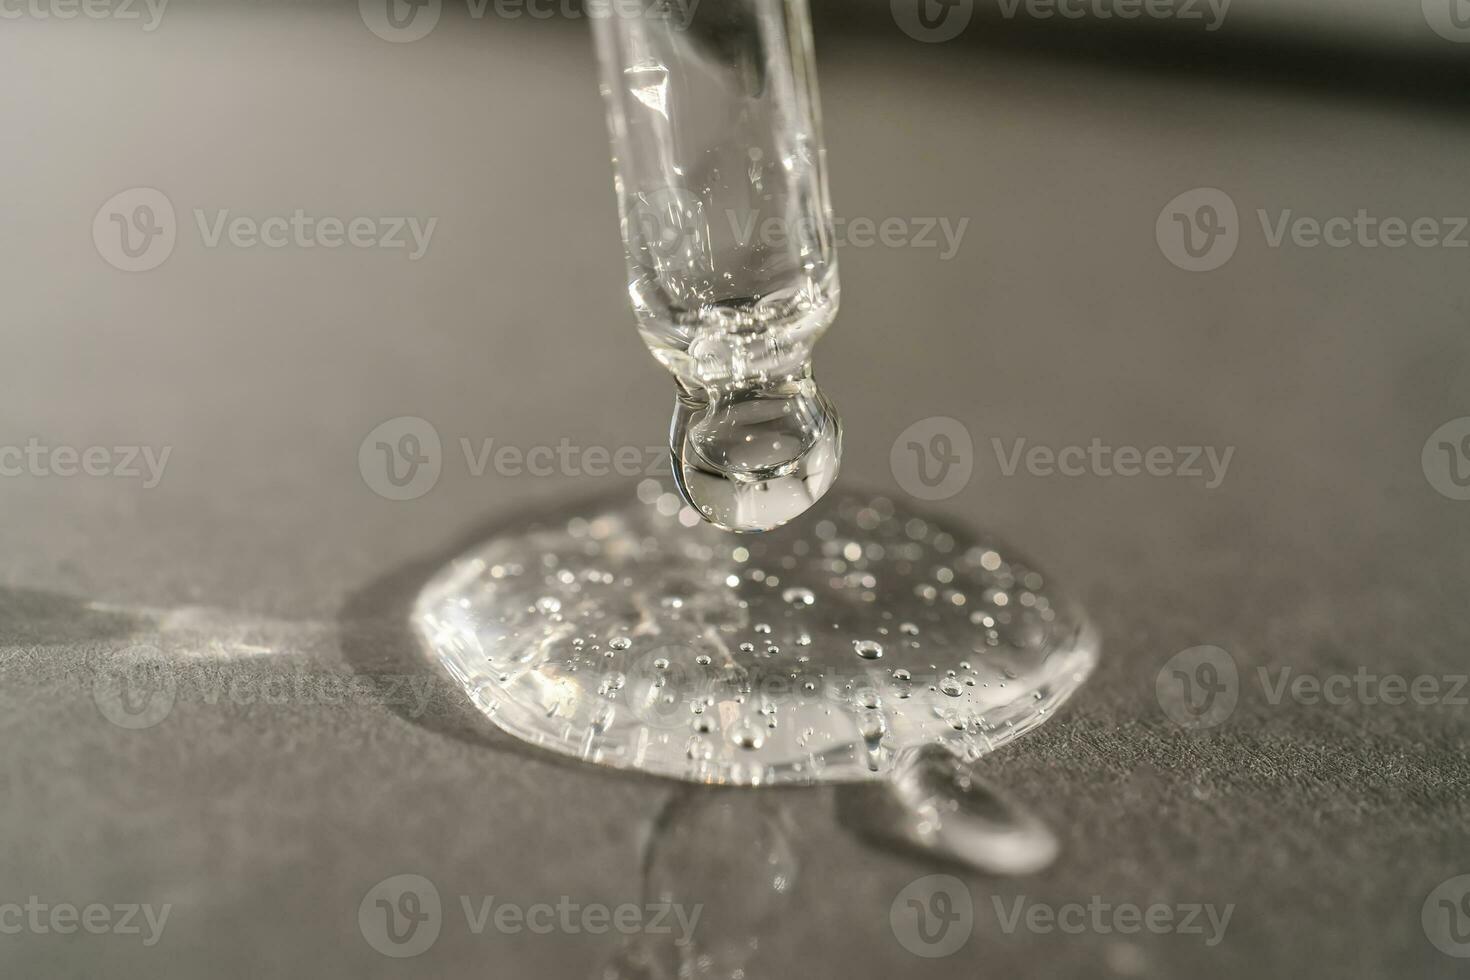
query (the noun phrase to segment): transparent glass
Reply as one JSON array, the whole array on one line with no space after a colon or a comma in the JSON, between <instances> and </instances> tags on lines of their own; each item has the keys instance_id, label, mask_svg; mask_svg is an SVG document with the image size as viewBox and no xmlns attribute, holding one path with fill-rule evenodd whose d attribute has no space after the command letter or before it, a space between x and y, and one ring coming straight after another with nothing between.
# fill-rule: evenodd
<instances>
[{"instance_id":1,"label":"transparent glass","mask_svg":"<svg viewBox=\"0 0 1470 980\"><path fill-rule=\"evenodd\" d=\"M802 513L833 484L840 459L841 422L812 375L811 349L838 309L838 280L806 0L732 0L695 4L663 0L649 5L608 4L593 20L608 116L633 310L644 342L679 384L670 441L680 491L705 519L730 530L767 530Z\"/></svg>"}]
</instances>

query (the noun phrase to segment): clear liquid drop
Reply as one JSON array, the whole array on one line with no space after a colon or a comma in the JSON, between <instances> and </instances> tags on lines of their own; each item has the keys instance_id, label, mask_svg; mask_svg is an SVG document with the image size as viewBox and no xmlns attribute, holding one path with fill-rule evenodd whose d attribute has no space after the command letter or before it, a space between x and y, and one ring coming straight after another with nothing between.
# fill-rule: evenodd
<instances>
[{"instance_id":1,"label":"clear liquid drop","mask_svg":"<svg viewBox=\"0 0 1470 980\"><path fill-rule=\"evenodd\" d=\"M670 440L676 483L682 496L705 520L728 531L766 532L803 514L833 486L840 467L841 422L830 402L808 374L772 383L749 382L696 391L682 388L676 400Z\"/></svg>"},{"instance_id":2,"label":"clear liquid drop","mask_svg":"<svg viewBox=\"0 0 1470 980\"><path fill-rule=\"evenodd\" d=\"M844 825L872 843L959 862L984 873L1002 875L1029 875L1050 865L1058 853L1059 843L1049 828L1031 812L979 777L971 766L943 747L929 746L903 754L889 780L879 786L852 787L838 796L838 817Z\"/></svg>"}]
</instances>

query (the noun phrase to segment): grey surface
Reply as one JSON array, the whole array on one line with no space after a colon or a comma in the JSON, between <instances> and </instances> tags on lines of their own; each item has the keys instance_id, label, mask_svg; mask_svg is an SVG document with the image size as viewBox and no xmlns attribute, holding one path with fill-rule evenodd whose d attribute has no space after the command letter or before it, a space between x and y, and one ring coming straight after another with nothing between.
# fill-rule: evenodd
<instances>
[{"instance_id":1,"label":"grey surface","mask_svg":"<svg viewBox=\"0 0 1470 980\"><path fill-rule=\"evenodd\" d=\"M0 122L7 179L0 186L0 283L7 343L0 379L1 443L172 446L162 484L85 477L0 479L0 828L0 900L174 903L162 942L146 949L132 936L0 935L2 972L15 977L589 976L616 946L611 936L470 935L452 897L493 894L517 901L637 901L643 839L676 785L567 762L512 744L443 684L421 716L399 704L207 699L189 683L164 721L136 732L108 723L92 698L96 657L140 644L228 676L432 674L405 637L402 607L430 567L518 513L632 485L610 479L470 477L458 437L517 444L658 445L671 391L630 327L590 49L580 30L451 20L424 42L389 46L364 30L353 9L246 7L179 10L152 36L118 23L15 22L0 33ZM1468 871L1464 708L1269 704L1254 669L1446 675L1465 671L1468 504L1441 497L1421 472L1420 446L1441 422L1470 413L1465 251L1267 248L1253 222L1257 206L1310 214L1462 215L1470 129L1455 115L1014 58L848 39L820 45L834 200L845 215L972 218L961 251L844 249L844 313L819 350L821 376L847 421L845 479L894 491L890 444L910 422L940 414L964 421L976 440L976 477L940 510L1014 540L1084 599L1105 636L1098 675L1054 722L984 763L983 770L1050 821L1064 848L1051 870L1004 882L865 846L835 824L832 790L783 793L801 869L793 893L762 933L749 976L1390 977L1464 975L1420 929L1420 904L1439 881ZM205 249L190 226L192 208L440 217L429 255ZM1209 492L1191 479L1001 476L989 440L1083 445L1095 436L1116 444L1235 446L1227 480ZM990 909L991 894L1043 902L1235 903L1226 941L1206 949L1197 936L1004 934ZM164 189L184 222L178 249L160 269L128 276L99 259L88 229L103 200L137 184ZM1189 275L1164 261L1153 235L1164 202L1196 185L1228 189L1249 223L1238 254L1220 271ZM376 881L407 871L435 880L452 917L433 949L413 961L378 956L358 933L357 904ZM963 875L980 909L975 934L955 957L916 959L889 931L889 903L910 880L937 871ZM1191 734L1169 722L1155 698L1155 675L1173 653L1202 643L1228 648L1242 669L1241 705L1220 728ZM406 414L432 420L447 448L439 485L415 501L382 500L358 473L358 444L379 421Z\"/></svg>"}]
</instances>

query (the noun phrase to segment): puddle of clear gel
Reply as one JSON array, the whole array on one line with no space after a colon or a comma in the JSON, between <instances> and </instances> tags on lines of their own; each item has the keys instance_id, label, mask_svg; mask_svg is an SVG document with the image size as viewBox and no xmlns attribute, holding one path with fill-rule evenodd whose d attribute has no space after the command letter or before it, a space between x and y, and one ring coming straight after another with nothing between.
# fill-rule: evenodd
<instances>
[{"instance_id":1,"label":"puddle of clear gel","mask_svg":"<svg viewBox=\"0 0 1470 980\"><path fill-rule=\"evenodd\" d=\"M674 495L645 480L637 500L500 536L459 559L427 585L416 602L414 624L425 645L497 725L526 742L588 761L699 782L742 785L843 782L886 777L907 750L935 744L968 761L992 750L1046 720L1085 678L1098 655L1095 634L1080 613L1033 567L1001 545L899 508L885 497L831 493L803 521L757 537L733 538L704 523Z\"/></svg>"}]
</instances>

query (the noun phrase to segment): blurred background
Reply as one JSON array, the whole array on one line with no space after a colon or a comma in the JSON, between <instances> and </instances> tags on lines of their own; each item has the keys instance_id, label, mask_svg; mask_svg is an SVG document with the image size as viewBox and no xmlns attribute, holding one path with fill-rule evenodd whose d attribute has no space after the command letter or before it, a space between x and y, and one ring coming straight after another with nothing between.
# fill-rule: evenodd
<instances>
[{"instance_id":1,"label":"blurred background","mask_svg":"<svg viewBox=\"0 0 1470 980\"><path fill-rule=\"evenodd\" d=\"M402 620L427 572L500 526L591 495L630 494L662 457L671 390L632 329L602 111L585 15L559 2L350 3L0 0L0 318L0 828L0 964L13 976L711 976L1463 976L1470 948L1464 676L1470 515L1470 229L1470 7L1461 0L976 0L815 3L813 10L833 202L842 221L843 311L817 351L817 369L846 422L843 482L909 501L924 495L894 449L906 432L955 434L966 466L927 506L1016 542L1080 596L1104 634L1098 673L1056 719L981 765L1056 831L1062 855L1044 872L1002 879L868 842L851 830L842 791L718 792L572 763L513 743L420 657ZM487 927L483 901L616 906L670 894L707 905L701 960L642 935ZM1234 710L1204 728L1180 725L1162 688L1171 658L1204 645L1225 652ZM955 877L974 899L964 944L939 952L895 925L903 889L935 873ZM402 874L435 884L437 933L412 959L364 925L374 887ZM634 448L647 473L483 466L484 450ZM437 439L421 481L397 485L362 452L375 432ZM139 651L171 668L163 700L119 701L106 665ZM1069 474L1023 454L1096 445L1109 455ZM1171 928L1120 929L1117 908L1171 909ZM1301 678L1358 678L1334 698L1279 684ZM1114 909L1074 931L1045 923L1071 906ZM1181 929L1188 908L1229 908L1228 926ZM1168 466L1120 468L1118 450L1160 448ZM1385 679L1427 680L1422 698L1386 698Z\"/></svg>"}]
</instances>

